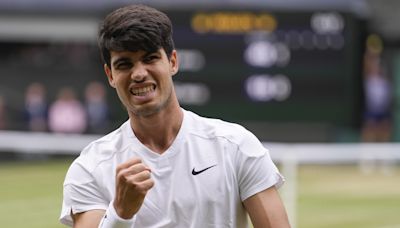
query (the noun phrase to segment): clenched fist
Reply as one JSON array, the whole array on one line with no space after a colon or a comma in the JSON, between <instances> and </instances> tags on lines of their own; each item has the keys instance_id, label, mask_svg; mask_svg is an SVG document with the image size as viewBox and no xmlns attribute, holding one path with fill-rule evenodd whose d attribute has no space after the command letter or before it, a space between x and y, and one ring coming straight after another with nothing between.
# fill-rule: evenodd
<instances>
[{"instance_id":1,"label":"clenched fist","mask_svg":"<svg viewBox=\"0 0 400 228\"><path fill-rule=\"evenodd\" d=\"M129 219L133 217L138 211L142 205L145 197L148 191L154 186L154 182L151 178L151 170L146 165L142 163L141 159L137 158L132 159L119 165L116 170L116 192L114 202L114 207L117 213L121 218L125 219Z\"/></svg>"}]
</instances>

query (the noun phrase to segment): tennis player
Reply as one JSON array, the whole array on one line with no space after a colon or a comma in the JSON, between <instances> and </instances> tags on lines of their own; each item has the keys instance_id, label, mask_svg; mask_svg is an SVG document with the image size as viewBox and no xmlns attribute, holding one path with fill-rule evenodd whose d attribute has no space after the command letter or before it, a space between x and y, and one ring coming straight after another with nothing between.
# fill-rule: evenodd
<instances>
[{"instance_id":1,"label":"tennis player","mask_svg":"<svg viewBox=\"0 0 400 228\"><path fill-rule=\"evenodd\" d=\"M248 213L255 228L284 228L289 227L288 219L277 189L283 182L283 178L272 161L267 150L253 134L239 125L215 119L205 118L180 107L174 89L172 77L178 72L178 60L172 37L172 26L168 17L156 9L141 5L130 5L111 12L105 19L100 29L98 40L104 62L104 69L110 84L116 91L130 118L113 132L89 144L72 164L67 173L64 184L64 195L60 221L67 225L80 228L100 227L105 228L139 228L143 227L164 228L203 228L212 227L221 228L248 227Z\"/></svg>"}]
</instances>

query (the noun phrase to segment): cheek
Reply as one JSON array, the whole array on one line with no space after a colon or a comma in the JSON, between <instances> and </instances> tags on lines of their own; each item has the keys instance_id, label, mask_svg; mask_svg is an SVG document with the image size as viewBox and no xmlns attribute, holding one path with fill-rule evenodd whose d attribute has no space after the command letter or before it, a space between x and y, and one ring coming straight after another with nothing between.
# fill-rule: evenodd
<instances>
[{"instance_id":1,"label":"cheek","mask_svg":"<svg viewBox=\"0 0 400 228\"><path fill-rule=\"evenodd\" d=\"M114 78L114 84L118 87L130 86L129 85L129 77L130 76L126 75L121 74Z\"/></svg>"},{"instance_id":2,"label":"cheek","mask_svg":"<svg viewBox=\"0 0 400 228\"><path fill-rule=\"evenodd\" d=\"M172 76L170 72L169 73L169 68L165 68L163 69L158 71L153 73L153 75L157 75L157 77L153 79L156 79L161 87L170 87L170 85L168 85L172 83Z\"/></svg>"},{"instance_id":3,"label":"cheek","mask_svg":"<svg viewBox=\"0 0 400 228\"><path fill-rule=\"evenodd\" d=\"M168 91L170 91L173 86L173 81L171 77L165 77L167 78L163 78L162 85L162 87Z\"/></svg>"},{"instance_id":4,"label":"cheek","mask_svg":"<svg viewBox=\"0 0 400 228\"><path fill-rule=\"evenodd\" d=\"M119 96L120 97L125 96L129 96L129 82L128 82L122 78L115 78L113 82L114 86L113 86L116 90Z\"/></svg>"}]
</instances>

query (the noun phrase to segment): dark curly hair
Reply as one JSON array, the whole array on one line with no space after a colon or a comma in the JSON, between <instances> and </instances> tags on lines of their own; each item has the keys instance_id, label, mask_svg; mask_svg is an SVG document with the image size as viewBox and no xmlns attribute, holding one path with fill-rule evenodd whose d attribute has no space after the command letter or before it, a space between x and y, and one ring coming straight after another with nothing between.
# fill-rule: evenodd
<instances>
[{"instance_id":1,"label":"dark curly hair","mask_svg":"<svg viewBox=\"0 0 400 228\"><path fill-rule=\"evenodd\" d=\"M143 5L129 5L116 10L107 15L100 28L98 36L98 43L101 53L102 60L109 66L111 60L110 51L137 51L142 50L149 53L156 52L158 49L163 48L169 59L174 48L174 44L172 36L172 25L170 19L163 13L153 8Z\"/></svg>"}]
</instances>

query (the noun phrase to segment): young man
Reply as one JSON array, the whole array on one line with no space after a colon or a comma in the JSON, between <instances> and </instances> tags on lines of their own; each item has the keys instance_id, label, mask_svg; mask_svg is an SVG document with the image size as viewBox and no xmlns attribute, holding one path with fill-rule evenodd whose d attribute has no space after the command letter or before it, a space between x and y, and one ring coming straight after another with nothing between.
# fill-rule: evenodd
<instances>
[{"instance_id":1,"label":"young man","mask_svg":"<svg viewBox=\"0 0 400 228\"><path fill-rule=\"evenodd\" d=\"M283 184L283 179L270 158L268 152L255 136L241 126L219 120L201 117L180 107L174 89L172 78L178 71L178 61L172 38L172 26L167 16L155 9L141 5L131 5L114 11L106 17L99 34L99 44L105 64L104 68L110 84L115 89L129 116L129 120L118 129L104 137L88 145L70 167L64 183L64 195L63 206L60 221L65 224L81 228L100 227L104 228L115 227L121 228L160 227L180 228L199 227L247 227L247 211L255 228L276 227L289 227L287 216L276 188Z\"/></svg>"}]
</instances>

